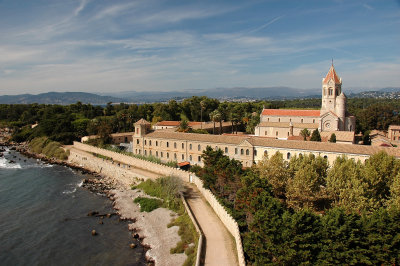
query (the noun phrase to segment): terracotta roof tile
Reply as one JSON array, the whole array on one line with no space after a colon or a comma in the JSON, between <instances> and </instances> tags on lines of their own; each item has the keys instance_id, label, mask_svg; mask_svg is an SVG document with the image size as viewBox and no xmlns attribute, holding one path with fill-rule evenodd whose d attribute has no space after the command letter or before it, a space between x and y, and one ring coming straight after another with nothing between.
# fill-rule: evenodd
<instances>
[{"instance_id":1,"label":"terracotta roof tile","mask_svg":"<svg viewBox=\"0 0 400 266\"><path fill-rule=\"evenodd\" d=\"M262 114L262 115L279 116L304 116L319 117L320 115L320 110L310 110L282 109L263 109Z\"/></svg>"},{"instance_id":2,"label":"terracotta roof tile","mask_svg":"<svg viewBox=\"0 0 400 266\"><path fill-rule=\"evenodd\" d=\"M333 65L332 65L329 70L323 82L323 83L327 83L329 80L333 79L335 83L340 83L340 79L335 70Z\"/></svg>"},{"instance_id":3,"label":"terracotta roof tile","mask_svg":"<svg viewBox=\"0 0 400 266\"><path fill-rule=\"evenodd\" d=\"M150 123L144 119L142 118L136 122L135 125L150 125Z\"/></svg>"},{"instance_id":4,"label":"terracotta roof tile","mask_svg":"<svg viewBox=\"0 0 400 266\"><path fill-rule=\"evenodd\" d=\"M355 132L353 131L334 131L330 132L328 131L327 131L320 132L320 134L322 139L322 137L330 139L331 135L334 133L336 136L336 140L339 141L344 141L353 142L354 140Z\"/></svg>"},{"instance_id":5,"label":"terracotta roof tile","mask_svg":"<svg viewBox=\"0 0 400 266\"><path fill-rule=\"evenodd\" d=\"M170 121L164 120L166 121L161 121L156 123L155 126L174 126L178 127L180 125L181 121ZM188 126L192 127L193 126L201 125L203 123L201 122L188 122Z\"/></svg>"}]
</instances>

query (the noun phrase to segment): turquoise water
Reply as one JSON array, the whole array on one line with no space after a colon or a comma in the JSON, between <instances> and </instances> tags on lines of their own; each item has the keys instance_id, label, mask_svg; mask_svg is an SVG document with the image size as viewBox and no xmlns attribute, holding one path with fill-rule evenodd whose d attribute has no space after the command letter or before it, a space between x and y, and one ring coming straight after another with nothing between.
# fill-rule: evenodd
<instances>
[{"instance_id":1,"label":"turquoise water","mask_svg":"<svg viewBox=\"0 0 400 266\"><path fill-rule=\"evenodd\" d=\"M100 218L87 216L88 212L95 211L104 214L113 212L111 202L105 197L94 194L81 187L82 180L87 177L72 169L62 166L45 164L35 159L29 159L14 151L6 151L4 157L0 157L0 265L145 265L145 250L138 242L131 237L127 222L119 221L118 216L102 219L104 224L99 224ZM130 243L138 244L138 248L132 250L129 246ZM93 229L99 232L97 236L90 235ZM8 163L13 159L16 163Z\"/></svg>"}]
</instances>

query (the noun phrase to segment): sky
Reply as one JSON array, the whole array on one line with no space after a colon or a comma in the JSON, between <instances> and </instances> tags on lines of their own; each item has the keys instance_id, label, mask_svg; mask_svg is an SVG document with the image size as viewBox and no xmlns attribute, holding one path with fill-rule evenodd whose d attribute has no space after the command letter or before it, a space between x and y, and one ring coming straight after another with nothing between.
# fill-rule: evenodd
<instances>
[{"instance_id":1,"label":"sky","mask_svg":"<svg viewBox=\"0 0 400 266\"><path fill-rule=\"evenodd\" d=\"M51 91L77 91L97 93L132 91L167 91L241 87L260 87L285 86L302 89L320 88L322 79L328 71L333 60L336 71L343 81L343 88L367 88L400 87L400 1L378 0L314 0L294 1L272 0L265 1L257 0L236 1L232 0L195 1L145 0L137 1L109 0L0 0L0 95L28 93L35 94Z\"/></svg>"}]
</instances>

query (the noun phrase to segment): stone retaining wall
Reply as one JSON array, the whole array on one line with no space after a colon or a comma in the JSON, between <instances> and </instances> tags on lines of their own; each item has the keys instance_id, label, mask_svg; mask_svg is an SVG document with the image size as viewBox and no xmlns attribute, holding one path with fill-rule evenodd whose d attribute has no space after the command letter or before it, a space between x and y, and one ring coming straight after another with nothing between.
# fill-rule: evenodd
<instances>
[{"instance_id":1,"label":"stone retaining wall","mask_svg":"<svg viewBox=\"0 0 400 266\"><path fill-rule=\"evenodd\" d=\"M245 266L245 260L239 228L237 222L232 217L218 201L214 195L209 190L204 188L202 180L192 173L177 168L173 168L168 166L147 161L129 156L103 149L78 142L74 142L74 148L91 153L100 154L111 158L115 161L130 165L163 175L168 176L176 176L185 182L194 183L200 192L208 202L227 229L232 235L235 238L238 258L239 266ZM105 162L95 162L97 168ZM73 157L71 153L71 157Z\"/></svg>"}]
</instances>

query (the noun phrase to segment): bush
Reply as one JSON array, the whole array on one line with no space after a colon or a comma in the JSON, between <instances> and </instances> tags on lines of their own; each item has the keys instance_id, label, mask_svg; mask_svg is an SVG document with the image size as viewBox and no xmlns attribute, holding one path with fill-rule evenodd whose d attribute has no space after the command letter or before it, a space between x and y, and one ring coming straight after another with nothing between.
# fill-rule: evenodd
<instances>
[{"instance_id":1,"label":"bush","mask_svg":"<svg viewBox=\"0 0 400 266\"><path fill-rule=\"evenodd\" d=\"M34 139L29 143L29 145L30 149L34 152L40 154L40 153L45 155L46 157L51 158L53 157L61 160L65 160L68 158L69 152L67 152L62 148L60 143L58 142L52 141L46 137L39 137Z\"/></svg>"},{"instance_id":2,"label":"bush","mask_svg":"<svg viewBox=\"0 0 400 266\"><path fill-rule=\"evenodd\" d=\"M139 197L135 199L134 202L139 204L140 206L140 211L143 212L150 212L162 206L162 201L157 199L151 198Z\"/></svg>"}]
</instances>

